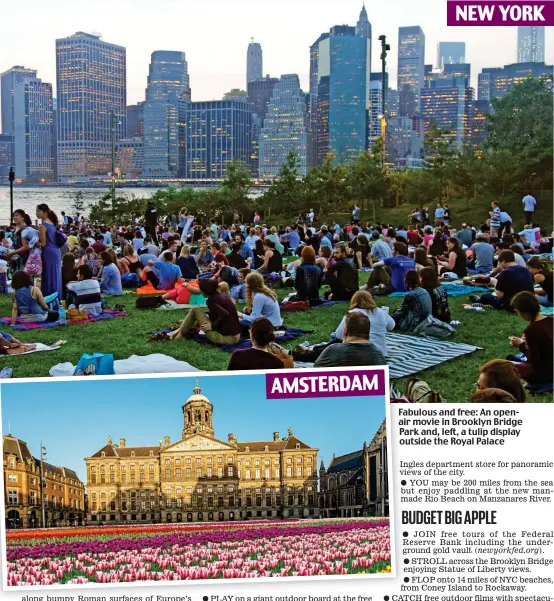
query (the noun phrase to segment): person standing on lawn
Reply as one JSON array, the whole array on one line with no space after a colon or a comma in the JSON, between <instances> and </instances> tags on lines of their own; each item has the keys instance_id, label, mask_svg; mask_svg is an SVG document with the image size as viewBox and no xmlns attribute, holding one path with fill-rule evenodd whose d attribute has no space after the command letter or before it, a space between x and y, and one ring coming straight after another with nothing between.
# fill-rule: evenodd
<instances>
[{"instance_id":1,"label":"person standing on lawn","mask_svg":"<svg viewBox=\"0 0 554 601\"><path fill-rule=\"evenodd\" d=\"M525 217L525 223L530 225L533 221L533 214L536 207L537 202L535 198L529 193L528 193L523 197L522 201Z\"/></svg>"}]
</instances>

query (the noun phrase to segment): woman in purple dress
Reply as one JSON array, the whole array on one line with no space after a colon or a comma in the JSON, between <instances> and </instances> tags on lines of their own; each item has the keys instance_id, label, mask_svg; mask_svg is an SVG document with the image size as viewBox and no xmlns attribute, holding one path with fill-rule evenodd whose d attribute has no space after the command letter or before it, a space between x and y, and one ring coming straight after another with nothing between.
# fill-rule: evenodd
<instances>
[{"instance_id":1,"label":"woman in purple dress","mask_svg":"<svg viewBox=\"0 0 554 601\"><path fill-rule=\"evenodd\" d=\"M56 214L51 210L47 204L39 204L36 209L36 216L42 222L39 228L40 245L42 248L42 260L43 266L42 271L41 290L44 298L54 293L58 292L58 298L62 299L61 257L61 253L56 241L56 231L58 224L58 219Z\"/></svg>"}]
</instances>

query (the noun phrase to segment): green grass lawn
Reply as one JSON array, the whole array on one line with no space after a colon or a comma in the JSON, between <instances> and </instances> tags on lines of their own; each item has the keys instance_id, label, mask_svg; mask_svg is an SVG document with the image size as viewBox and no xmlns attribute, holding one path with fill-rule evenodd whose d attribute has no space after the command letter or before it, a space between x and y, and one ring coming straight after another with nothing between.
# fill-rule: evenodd
<instances>
[{"instance_id":1,"label":"green grass lawn","mask_svg":"<svg viewBox=\"0 0 554 601\"><path fill-rule=\"evenodd\" d=\"M50 368L57 363L68 362L76 364L82 353L104 352L114 354L115 359L124 359L134 354L143 355L162 353L187 362L202 370L225 370L231 356L217 348L189 341L161 342L147 343L149 332L170 328L174 322L184 317L187 311L136 310L134 293L109 299L109 306L122 303L129 313L128 317L80 325L15 333L21 341L51 344L60 339L67 340L67 344L56 351L0 358L0 368L10 365L14 370L14 377L48 377ZM476 381L479 366L492 359L505 357L511 350L508 343L508 335L521 335L525 323L514 315L501 312L467 312L460 306L469 299L464 296L450 299L452 318L462 322L451 340L481 346L482 350L421 372L418 376L428 381L432 387L440 391L444 399L450 402L468 402ZM284 313L285 325L314 332L289 343L287 347L292 348L304 340L314 343L327 340L340 321L346 309L344 303L303 313ZM402 300L398 298L376 298L377 305L395 309ZM0 315L7 316L11 311L9 297L1 297L0 302ZM553 402L550 395L528 398L534 402ZM399 380L394 383L403 391L407 382ZM278 293L284 297L289 290L283 290ZM5 331L12 332L10 326L4 326Z\"/></svg>"}]
</instances>

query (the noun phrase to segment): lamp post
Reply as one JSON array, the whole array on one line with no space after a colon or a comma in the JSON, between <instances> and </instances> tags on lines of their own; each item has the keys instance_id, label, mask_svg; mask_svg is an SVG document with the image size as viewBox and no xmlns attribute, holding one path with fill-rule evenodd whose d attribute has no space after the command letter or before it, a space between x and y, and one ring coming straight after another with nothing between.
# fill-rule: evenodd
<instances>
[{"instance_id":1,"label":"lamp post","mask_svg":"<svg viewBox=\"0 0 554 601\"><path fill-rule=\"evenodd\" d=\"M15 179L15 173L13 167L10 167L9 173L10 193L10 210L9 223L11 224L13 212L13 183Z\"/></svg>"},{"instance_id":2,"label":"lamp post","mask_svg":"<svg viewBox=\"0 0 554 601\"><path fill-rule=\"evenodd\" d=\"M115 206L116 198L115 194L116 180L116 164L115 141L115 126L120 124L120 121L116 121L116 117L114 111L111 111L110 116L111 145L111 191L112 211L115 218Z\"/></svg>"},{"instance_id":3,"label":"lamp post","mask_svg":"<svg viewBox=\"0 0 554 601\"><path fill-rule=\"evenodd\" d=\"M42 527L45 528L46 526L46 511L45 504L44 491L46 484L44 476L44 468L43 463L46 458L46 449L43 445L41 440L40 447L41 447L40 466L40 470L41 492L41 499L42 521Z\"/></svg>"},{"instance_id":4,"label":"lamp post","mask_svg":"<svg viewBox=\"0 0 554 601\"><path fill-rule=\"evenodd\" d=\"M381 124L382 137L383 149L382 148L383 156L383 166L385 161L386 147L386 90L387 86L386 77L386 61L387 53L390 49L390 45L386 43L386 35L380 35L378 39L381 43L381 55L380 55L382 70L382 114L383 116Z\"/></svg>"}]
</instances>

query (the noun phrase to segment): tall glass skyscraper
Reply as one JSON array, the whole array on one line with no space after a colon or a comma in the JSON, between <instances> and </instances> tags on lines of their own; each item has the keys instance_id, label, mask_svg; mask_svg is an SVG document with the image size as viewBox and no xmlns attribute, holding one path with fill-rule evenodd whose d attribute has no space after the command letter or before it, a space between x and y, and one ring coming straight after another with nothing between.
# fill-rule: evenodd
<instances>
[{"instance_id":1,"label":"tall glass skyscraper","mask_svg":"<svg viewBox=\"0 0 554 601\"><path fill-rule=\"evenodd\" d=\"M191 93L188 69L185 53L176 51L156 51L152 53L145 101L143 107L144 157L144 176L150 178L176 178L182 166L180 162L179 137L179 103L190 101Z\"/></svg>"},{"instance_id":2,"label":"tall glass skyscraper","mask_svg":"<svg viewBox=\"0 0 554 601\"><path fill-rule=\"evenodd\" d=\"M22 81L14 87L14 141L15 171L18 176L28 178L33 176L48 179L52 179L54 175L54 168L52 152L52 140L54 123L53 112L52 85L34 77Z\"/></svg>"},{"instance_id":3,"label":"tall glass skyscraper","mask_svg":"<svg viewBox=\"0 0 554 601\"><path fill-rule=\"evenodd\" d=\"M545 61L545 26L518 26L518 63L534 62L541 63Z\"/></svg>"},{"instance_id":4,"label":"tall glass skyscraper","mask_svg":"<svg viewBox=\"0 0 554 601\"><path fill-rule=\"evenodd\" d=\"M231 100L202 102L181 102L179 106L179 140L181 141L182 165L179 176L188 179L220 179L225 177L228 163L234 160L238 160L248 167L251 160L252 131L251 133L252 114L248 103Z\"/></svg>"},{"instance_id":5,"label":"tall glass skyscraper","mask_svg":"<svg viewBox=\"0 0 554 601\"><path fill-rule=\"evenodd\" d=\"M417 26L399 27L398 48L398 67L397 84L399 95L399 115L410 117L419 112L419 105L420 91L424 86L425 64L425 37L421 27Z\"/></svg>"},{"instance_id":6,"label":"tall glass skyscraper","mask_svg":"<svg viewBox=\"0 0 554 601\"><path fill-rule=\"evenodd\" d=\"M300 175L305 176L307 172L308 119L305 96L300 87L300 83L297 75L283 75L274 89L272 98L261 131L259 149L259 176L263 178L270 178L278 175L288 156L293 152L297 157Z\"/></svg>"},{"instance_id":7,"label":"tall glass skyscraper","mask_svg":"<svg viewBox=\"0 0 554 601\"><path fill-rule=\"evenodd\" d=\"M116 141L126 135L126 51L123 47L102 41L99 36L78 32L73 35L56 41L57 99L57 150L58 180L63 181L79 180L85 177L99 175L106 176L111 170L111 154L112 136Z\"/></svg>"},{"instance_id":8,"label":"tall glass skyscraper","mask_svg":"<svg viewBox=\"0 0 554 601\"><path fill-rule=\"evenodd\" d=\"M443 69L444 65L449 64L465 63L465 42L438 42L437 47L437 68L441 70Z\"/></svg>"},{"instance_id":9,"label":"tall glass skyscraper","mask_svg":"<svg viewBox=\"0 0 554 601\"><path fill-rule=\"evenodd\" d=\"M311 47L311 70L310 75L311 115L315 107L315 125L312 121L312 134L316 134L315 151L315 158L317 165L321 163L329 153L333 154L336 162L347 162L356 158L367 149L367 126L369 103L370 61L370 39L364 36L358 35L356 27L336 26L327 34L322 35Z\"/></svg>"},{"instance_id":10,"label":"tall glass skyscraper","mask_svg":"<svg viewBox=\"0 0 554 601\"><path fill-rule=\"evenodd\" d=\"M370 79L369 102L368 131L368 149L372 150L375 143L382 135L382 125L381 120L384 113L383 111L382 98L382 73L371 73Z\"/></svg>"},{"instance_id":11,"label":"tall glass skyscraper","mask_svg":"<svg viewBox=\"0 0 554 601\"><path fill-rule=\"evenodd\" d=\"M247 79L246 83L248 89L248 83L261 80L263 76L263 56L261 44L254 41L252 37L247 50Z\"/></svg>"},{"instance_id":12,"label":"tall glass skyscraper","mask_svg":"<svg viewBox=\"0 0 554 601\"><path fill-rule=\"evenodd\" d=\"M37 74L36 70L26 68L22 66L15 66L0 75L0 100L1 106L2 134L13 135L14 129L14 89L17 84L29 78L36 78Z\"/></svg>"},{"instance_id":13,"label":"tall glass skyscraper","mask_svg":"<svg viewBox=\"0 0 554 601\"><path fill-rule=\"evenodd\" d=\"M9 173L10 168L14 166L14 136L10 134L0 134L0 178L7 178Z\"/></svg>"}]
</instances>

